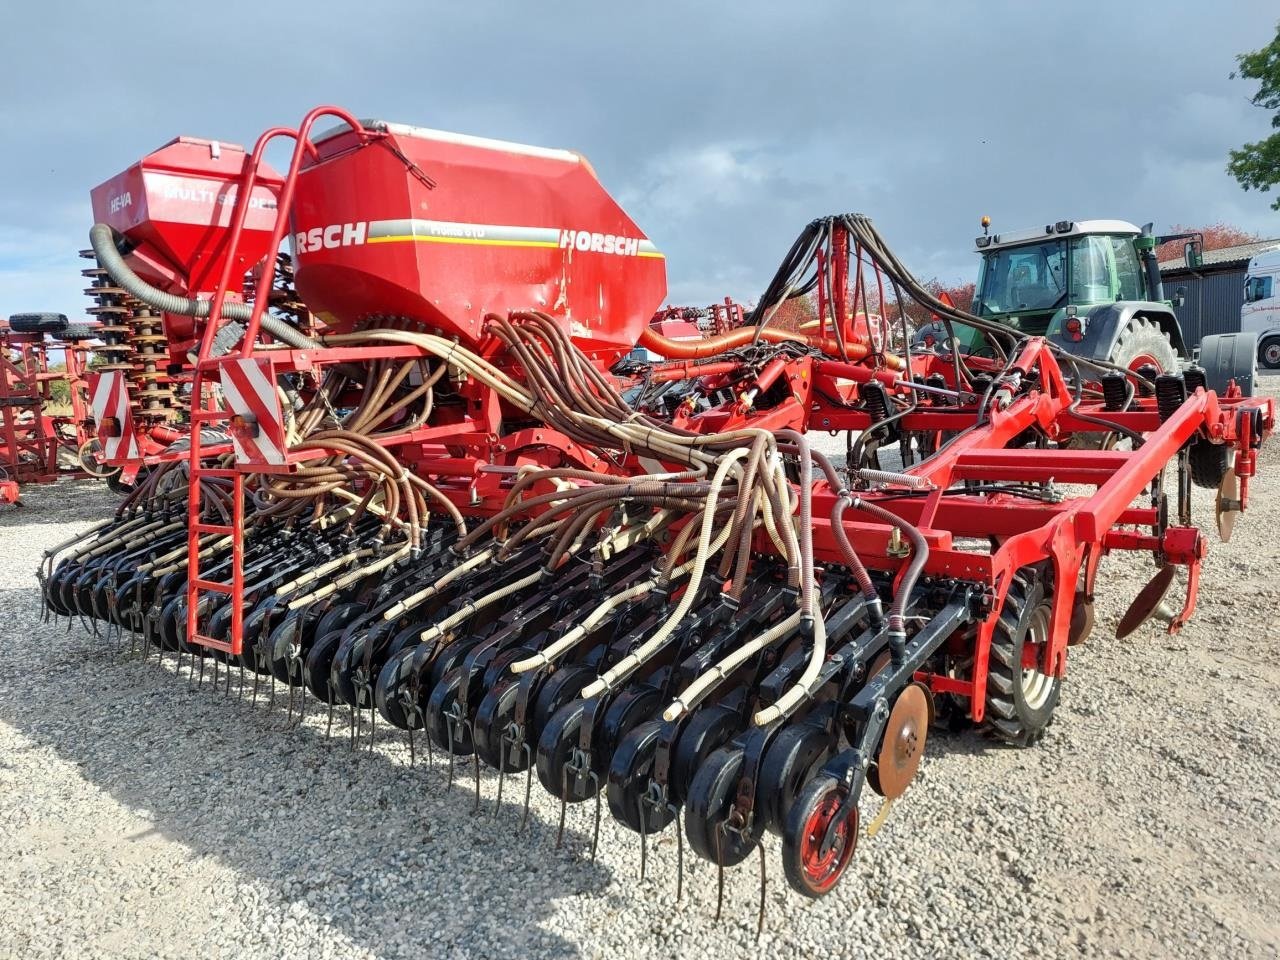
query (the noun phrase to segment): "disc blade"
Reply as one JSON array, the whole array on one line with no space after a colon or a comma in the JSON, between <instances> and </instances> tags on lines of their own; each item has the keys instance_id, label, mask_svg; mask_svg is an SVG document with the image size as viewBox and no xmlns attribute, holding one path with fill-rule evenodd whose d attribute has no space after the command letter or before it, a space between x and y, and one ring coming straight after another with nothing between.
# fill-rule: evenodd
<instances>
[{"instance_id":1,"label":"disc blade","mask_svg":"<svg viewBox=\"0 0 1280 960\"><path fill-rule=\"evenodd\" d=\"M1162 567L1139 593L1117 625L1116 634L1117 639L1124 639L1138 629L1156 612L1168 591L1176 575L1176 567L1170 564Z\"/></svg>"},{"instance_id":2,"label":"disc blade","mask_svg":"<svg viewBox=\"0 0 1280 960\"><path fill-rule=\"evenodd\" d=\"M1240 495L1240 483L1233 466L1226 471L1219 486L1215 506L1215 517L1220 539L1224 542L1229 542L1234 528L1235 522L1241 512L1238 506Z\"/></svg>"}]
</instances>

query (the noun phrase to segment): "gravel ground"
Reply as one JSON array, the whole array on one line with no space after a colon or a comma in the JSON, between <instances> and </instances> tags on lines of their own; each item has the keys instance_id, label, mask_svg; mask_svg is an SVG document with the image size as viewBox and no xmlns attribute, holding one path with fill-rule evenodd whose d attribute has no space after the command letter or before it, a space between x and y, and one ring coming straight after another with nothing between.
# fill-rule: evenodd
<instances>
[{"instance_id":1,"label":"gravel ground","mask_svg":"<svg viewBox=\"0 0 1280 960\"><path fill-rule=\"evenodd\" d=\"M725 920L714 922L715 870L691 862L683 902L674 902L675 848L670 829L651 851L649 879L638 880L638 839L605 822L598 861L589 859L590 808L570 809L564 849L554 847L558 808L535 786L530 826L519 834L518 790L508 781L503 810L491 816L497 778L484 775L484 815L473 815L470 780L447 789L445 766L410 768L404 742L386 735L373 753L353 755L341 737L328 742L315 709L300 728L288 731L282 696L272 708L228 701L173 675L172 664L112 658L110 646L81 630L40 624L32 575L41 551L104 516L114 498L101 486L71 482L25 492L26 506L0 516L0 956L458 957L830 955L835 956L992 956L1275 957L1280 949L1280 746L1280 590L1274 578L1280 553L1280 441L1270 443L1248 513L1228 546L1212 535L1212 498L1197 489L1196 510L1212 539L1197 618L1176 638L1148 626L1124 643L1112 638L1118 616L1152 571L1149 561L1121 555L1104 560L1096 629L1089 643L1074 649L1057 720L1042 743L1029 751L995 747L972 733L932 736L920 778L832 895L814 905L788 892L770 840L767 931L756 940L757 873L752 862L728 875Z\"/></svg>"}]
</instances>

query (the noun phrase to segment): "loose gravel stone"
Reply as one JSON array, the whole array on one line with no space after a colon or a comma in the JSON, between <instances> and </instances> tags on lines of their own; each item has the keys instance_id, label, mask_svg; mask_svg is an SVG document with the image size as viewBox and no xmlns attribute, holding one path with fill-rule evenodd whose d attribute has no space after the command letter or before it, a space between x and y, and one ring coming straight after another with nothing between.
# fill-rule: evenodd
<instances>
[{"instance_id":1,"label":"loose gravel stone","mask_svg":"<svg viewBox=\"0 0 1280 960\"><path fill-rule=\"evenodd\" d=\"M727 875L725 919L714 922L716 870L688 859L683 902L675 902L675 840L670 829L651 843L649 877L638 880L638 838L604 820L597 861L590 860L591 806L570 808L564 848L554 848L558 807L535 786L531 822L522 834L511 780L495 815L496 775L481 775L482 813L472 815L474 779L464 763L450 791L445 765L409 767L407 744L380 726L374 751L352 755L345 732L326 741L323 712L312 702L301 725L289 726L284 695L270 708L192 688L186 669L113 655L114 641L73 625L40 623L33 574L41 552L107 514L115 498L98 484L68 482L24 490L25 505L0 517L0 957L652 957L807 956L931 958L961 956L1275 957L1280 949L1280 751L1274 731L1280 728L1280 440L1266 450L1248 511L1229 546L1215 542L1211 493L1195 490L1196 515L1212 543L1196 618L1175 638L1149 625L1124 642L1113 639L1116 621L1153 571L1149 558L1116 554L1103 560L1096 627L1090 642L1073 649L1058 717L1042 743L1028 751L998 747L975 733L933 734L920 777L830 897L813 904L790 893L780 872L777 840L767 841L766 933L756 936L759 877L754 860Z\"/></svg>"}]
</instances>

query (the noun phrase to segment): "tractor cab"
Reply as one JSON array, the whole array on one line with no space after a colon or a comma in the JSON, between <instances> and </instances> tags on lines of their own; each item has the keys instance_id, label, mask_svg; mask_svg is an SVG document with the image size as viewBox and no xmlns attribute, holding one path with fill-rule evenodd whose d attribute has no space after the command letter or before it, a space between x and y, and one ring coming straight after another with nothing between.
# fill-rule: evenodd
<instances>
[{"instance_id":1,"label":"tractor cab","mask_svg":"<svg viewBox=\"0 0 1280 960\"><path fill-rule=\"evenodd\" d=\"M982 235L975 240L975 248L982 258L972 311L980 317L995 319L1033 335L1061 334L1068 317L1086 316L1094 307L1122 302L1150 302L1163 300L1162 292L1153 288L1143 264L1143 254L1154 250L1155 238L1132 224L1118 220L1062 221L1037 229Z\"/></svg>"},{"instance_id":2,"label":"tractor cab","mask_svg":"<svg viewBox=\"0 0 1280 960\"><path fill-rule=\"evenodd\" d=\"M1155 251L1160 242L1176 237L1156 237L1150 224L1141 228L1123 220L1064 220L1027 230L991 233L989 217L982 217L983 234L974 241L981 260L971 312L1032 336L1044 336L1071 354L1130 367L1152 366L1158 371L1172 371L1188 353L1173 307L1164 297ZM981 352L988 346L977 330L957 324L954 330L960 351ZM1200 249L1195 239L1187 247Z\"/></svg>"}]
</instances>

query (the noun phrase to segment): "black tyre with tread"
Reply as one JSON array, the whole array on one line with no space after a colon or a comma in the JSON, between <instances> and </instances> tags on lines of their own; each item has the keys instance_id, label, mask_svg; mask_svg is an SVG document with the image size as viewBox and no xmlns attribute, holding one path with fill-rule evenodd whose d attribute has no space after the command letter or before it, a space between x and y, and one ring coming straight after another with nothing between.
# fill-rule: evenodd
<instances>
[{"instance_id":1,"label":"black tyre with tread","mask_svg":"<svg viewBox=\"0 0 1280 960\"><path fill-rule=\"evenodd\" d=\"M988 732L998 739L1017 746L1030 746L1040 740L1050 722L1061 693L1061 680L1036 670L1025 670L1022 665L1024 646L1028 640L1034 643L1046 643L1051 625L1051 597L1036 574L1023 571L1013 578L992 635L987 678L985 724Z\"/></svg>"}]
</instances>

